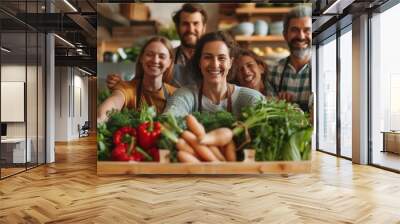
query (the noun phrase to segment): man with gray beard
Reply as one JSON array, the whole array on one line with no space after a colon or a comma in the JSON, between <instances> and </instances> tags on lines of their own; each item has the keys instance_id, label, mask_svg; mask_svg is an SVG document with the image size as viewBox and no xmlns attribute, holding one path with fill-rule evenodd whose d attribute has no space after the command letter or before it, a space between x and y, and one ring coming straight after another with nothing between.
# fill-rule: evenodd
<instances>
[{"instance_id":1,"label":"man with gray beard","mask_svg":"<svg viewBox=\"0 0 400 224\"><path fill-rule=\"evenodd\" d=\"M309 102L311 95L311 62L312 19L311 21L312 12L311 7L303 6L299 6L292 9L285 18L283 34L291 52L290 56L279 61L278 65L272 68L268 76L271 83L275 89L279 99L281 99L298 104L303 111L307 112L311 112L309 106Z\"/></svg>"}]
</instances>

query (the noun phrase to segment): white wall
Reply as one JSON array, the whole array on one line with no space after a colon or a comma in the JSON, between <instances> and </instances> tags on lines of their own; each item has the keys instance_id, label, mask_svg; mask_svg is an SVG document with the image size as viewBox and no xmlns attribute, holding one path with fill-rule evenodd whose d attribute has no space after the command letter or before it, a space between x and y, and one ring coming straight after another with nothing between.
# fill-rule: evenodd
<instances>
[{"instance_id":1,"label":"white wall","mask_svg":"<svg viewBox=\"0 0 400 224\"><path fill-rule=\"evenodd\" d=\"M25 73L26 75L25 69L25 65L2 65L1 68L1 77L2 81L21 81L25 82ZM28 66L28 70L33 68Z\"/></svg>"},{"instance_id":2,"label":"white wall","mask_svg":"<svg viewBox=\"0 0 400 224\"><path fill-rule=\"evenodd\" d=\"M25 68L26 70L25 65L20 65L17 64L13 65L2 65L1 68L1 80L4 81L20 81L25 82L25 75L26 73ZM14 123L7 123L7 137L25 137L25 123L23 122L18 122ZM8 108L1 108L1 110L5 110Z\"/></svg>"},{"instance_id":3,"label":"white wall","mask_svg":"<svg viewBox=\"0 0 400 224\"><path fill-rule=\"evenodd\" d=\"M68 93L69 78L67 74L68 74L68 67L56 67L55 70L55 141L68 141L68 125L67 121L68 121L67 117L69 116L68 111L68 102L69 98Z\"/></svg>"},{"instance_id":4,"label":"white wall","mask_svg":"<svg viewBox=\"0 0 400 224\"><path fill-rule=\"evenodd\" d=\"M88 119L88 77L83 77L83 73L74 68L68 67L56 67L55 100L55 124L56 126L55 141L67 141L79 138L78 128L78 124L83 125ZM79 105L82 111L80 114Z\"/></svg>"},{"instance_id":5,"label":"white wall","mask_svg":"<svg viewBox=\"0 0 400 224\"><path fill-rule=\"evenodd\" d=\"M83 74L79 72L78 75L76 74L77 70L73 70L75 72L73 85L75 90L71 93L73 94L72 99L74 99L74 102L70 105L74 105L72 109L72 116L71 125L72 129L70 134L72 135L72 138L77 138L79 137L78 128L78 123L81 127L85 122L86 121L88 121L88 104L89 106L88 99L88 78L80 75Z\"/></svg>"},{"instance_id":6,"label":"white wall","mask_svg":"<svg viewBox=\"0 0 400 224\"><path fill-rule=\"evenodd\" d=\"M2 65L1 68L1 80L4 81L15 81L26 82L25 78L26 72L26 68L27 70L29 75L34 69L36 73L36 68L32 66L25 67L25 65L20 65L16 64L14 65ZM10 137L25 137L25 122L7 122L7 136ZM36 95L36 89L34 89L34 92L28 92L27 95L28 97L27 102L32 102L31 98ZM29 116L32 114L27 114L29 122L33 119ZM3 110L7 110L7 108L0 108Z\"/></svg>"}]
</instances>

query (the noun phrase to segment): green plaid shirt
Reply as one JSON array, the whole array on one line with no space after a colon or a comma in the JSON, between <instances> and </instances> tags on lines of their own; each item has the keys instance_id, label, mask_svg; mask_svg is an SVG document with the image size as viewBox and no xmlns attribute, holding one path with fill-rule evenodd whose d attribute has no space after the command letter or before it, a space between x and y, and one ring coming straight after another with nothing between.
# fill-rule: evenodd
<instances>
[{"instance_id":1,"label":"green plaid shirt","mask_svg":"<svg viewBox=\"0 0 400 224\"><path fill-rule=\"evenodd\" d=\"M279 94L279 92L286 92L290 93L294 95L294 103L298 104L303 111L308 111L309 101L311 93L311 68L310 64L304 65L297 73L295 68L288 62L289 58L290 57L280 60L278 64L270 69L270 74L266 77L268 77L271 84L275 90L276 94Z\"/></svg>"}]
</instances>

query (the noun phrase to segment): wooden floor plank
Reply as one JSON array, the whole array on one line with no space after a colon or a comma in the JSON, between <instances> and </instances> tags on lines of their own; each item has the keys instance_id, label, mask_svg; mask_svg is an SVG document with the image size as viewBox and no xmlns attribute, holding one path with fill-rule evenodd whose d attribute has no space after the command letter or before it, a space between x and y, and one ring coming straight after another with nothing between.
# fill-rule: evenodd
<instances>
[{"instance_id":1,"label":"wooden floor plank","mask_svg":"<svg viewBox=\"0 0 400 224\"><path fill-rule=\"evenodd\" d=\"M153 223L386 223L400 223L400 175L368 166L355 165L348 161L318 152L314 152L311 173L285 176L277 175L218 175L214 176L194 175L153 175L100 177L96 175L96 147L95 136L71 142L56 145L56 163L37 168L0 181L0 223Z\"/></svg>"}]
</instances>

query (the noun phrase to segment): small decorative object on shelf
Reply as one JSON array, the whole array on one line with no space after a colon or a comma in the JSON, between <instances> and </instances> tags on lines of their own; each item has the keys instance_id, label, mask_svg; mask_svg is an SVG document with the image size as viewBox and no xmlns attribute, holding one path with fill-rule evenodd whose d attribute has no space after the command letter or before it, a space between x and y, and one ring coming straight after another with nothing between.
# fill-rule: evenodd
<instances>
[{"instance_id":1,"label":"small decorative object on shelf","mask_svg":"<svg viewBox=\"0 0 400 224\"><path fill-rule=\"evenodd\" d=\"M282 35L284 27L283 21L274 21L276 22L271 22L269 25L269 34L274 35Z\"/></svg>"},{"instance_id":2,"label":"small decorative object on shelf","mask_svg":"<svg viewBox=\"0 0 400 224\"><path fill-rule=\"evenodd\" d=\"M103 53L103 61L106 62L114 62L113 56L114 58L114 53L112 52L107 51Z\"/></svg>"},{"instance_id":3,"label":"small decorative object on shelf","mask_svg":"<svg viewBox=\"0 0 400 224\"><path fill-rule=\"evenodd\" d=\"M254 22L254 35L261 35L263 36L268 34L268 23L266 21L262 20L258 20Z\"/></svg>"},{"instance_id":4,"label":"small decorative object on shelf","mask_svg":"<svg viewBox=\"0 0 400 224\"><path fill-rule=\"evenodd\" d=\"M243 22L234 27L232 31L234 35L236 35L251 36L254 32L254 24L250 22Z\"/></svg>"},{"instance_id":5,"label":"small decorative object on shelf","mask_svg":"<svg viewBox=\"0 0 400 224\"><path fill-rule=\"evenodd\" d=\"M107 51L103 53L103 62L113 62L111 63L125 62L129 61L130 62L135 62L140 52L140 47L136 46L132 46L134 47L126 48L117 48L116 52L113 52Z\"/></svg>"}]
</instances>

